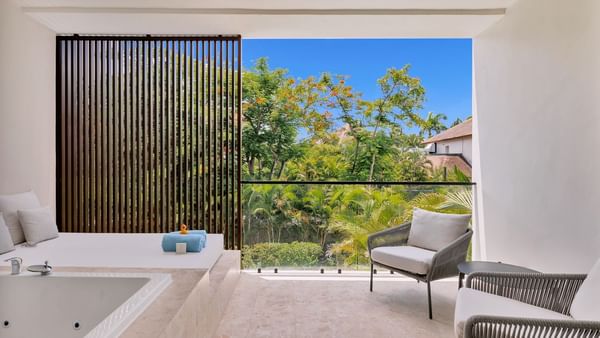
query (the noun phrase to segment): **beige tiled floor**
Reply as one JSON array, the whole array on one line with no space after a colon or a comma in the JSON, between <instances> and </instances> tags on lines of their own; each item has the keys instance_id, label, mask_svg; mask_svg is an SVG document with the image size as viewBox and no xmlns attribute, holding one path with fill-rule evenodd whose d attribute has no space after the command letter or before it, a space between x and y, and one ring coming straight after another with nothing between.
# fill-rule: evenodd
<instances>
[{"instance_id":1,"label":"beige tiled floor","mask_svg":"<svg viewBox=\"0 0 600 338\"><path fill-rule=\"evenodd\" d=\"M370 293L368 289L368 281L365 277L353 278L331 276L330 280L299 280L295 278L276 277L270 280L272 276L243 273L217 332L217 337L453 337L452 327L454 303L457 291L456 279L437 281L432 284L432 292L434 312L434 320L428 320L427 313L426 285L409 279L386 276L381 276L375 281L374 292Z\"/></svg>"}]
</instances>

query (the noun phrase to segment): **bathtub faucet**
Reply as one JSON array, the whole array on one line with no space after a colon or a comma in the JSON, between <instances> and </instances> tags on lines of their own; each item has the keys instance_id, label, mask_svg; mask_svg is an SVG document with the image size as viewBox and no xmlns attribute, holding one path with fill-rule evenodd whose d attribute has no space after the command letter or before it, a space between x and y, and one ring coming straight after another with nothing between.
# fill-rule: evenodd
<instances>
[{"instance_id":1,"label":"bathtub faucet","mask_svg":"<svg viewBox=\"0 0 600 338\"><path fill-rule=\"evenodd\" d=\"M52 268L49 264L48 266L48 261L45 261L44 265L33 265L28 267L27 270L31 272L35 272L39 273L43 276L49 275L52 271Z\"/></svg>"},{"instance_id":2,"label":"bathtub faucet","mask_svg":"<svg viewBox=\"0 0 600 338\"><path fill-rule=\"evenodd\" d=\"M11 257L13 258L6 259L5 262L11 262L12 271L11 274L13 275L17 275L21 273L22 258L18 257Z\"/></svg>"}]
</instances>

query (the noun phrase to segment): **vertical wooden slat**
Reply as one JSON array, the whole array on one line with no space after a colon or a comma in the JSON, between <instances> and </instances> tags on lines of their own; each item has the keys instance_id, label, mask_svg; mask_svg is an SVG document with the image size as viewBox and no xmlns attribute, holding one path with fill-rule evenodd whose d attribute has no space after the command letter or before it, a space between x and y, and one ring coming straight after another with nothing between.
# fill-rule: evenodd
<instances>
[{"instance_id":1,"label":"vertical wooden slat","mask_svg":"<svg viewBox=\"0 0 600 338\"><path fill-rule=\"evenodd\" d=\"M198 229L196 218L196 199L195 188L197 185L196 181L195 160L196 139L195 136L196 126L195 122L196 110L195 97L197 83L195 63L196 57L194 57L195 54L194 41L190 41L190 51L189 62L190 76L189 74L190 83L189 90L190 88L189 100L190 114L189 118L190 136L189 155L190 167L189 165L190 181L189 191L190 201L189 211L190 217L190 223L193 229Z\"/></svg>"},{"instance_id":2,"label":"vertical wooden slat","mask_svg":"<svg viewBox=\"0 0 600 338\"><path fill-rule=\"evenodd\" d=\"M69 233L74 230L73 222L74 224L73 215L75 210L74 205L74 176L73 166L74 158L74 118L75 114L74 109L74 104L75 100L74 95L74 84L75 80L74 75L74 45L71 40L69 43L69 75L71 80L69 83L69 106L68 110L69 118L68 116L69 123L67 139L68 153L68 170L67 174L68 184L67 188L69 193L68 198L68 219L67 223Z\"/></svg>"},{"instance_id":3,"label":"vertical wooden slat","mask_svg":"<svg viewBox=\"0 0 600 338\"><path fill-rule=\"evenodd\" d=\"M171 153L171 167L172 187L171 185L172 193L172 214L173 218L170 225L172 230L177 228L179 220L177 215L180 215L177 197L178 184L177 177L177 143L177 117L176 112L177 106L177 102L175 94L176 92L175 88L177 83L175 83L177 68L176 66L177 62L177 55L175 51L179 43L173 42L171 53L172 58L171 83L171 122L173 129L171 130L172 134L171 136L173 145L173 149L170 149Z\"/></svg>"},{"instance_id":4,"label":"vertical wooden slat","mask_svg":"<svg viewBox=\"0 0 600 338\"><path fill-rule=\"evenodd\" d=\"M125 142L125 148L123 155L125 167L124 174L125 181L123 185L123 192L125 216L125 232L131 232L131 191L129 187L131 186L131 145L130 141L131 135L131 74L131 43L128 41L124 43L125 51L123 56L124 76L125 77L124 81L125 85L123 89L123 100L125 104L125 116L124 120L125 124L123 130Z\"/></svg>"},{"instance_id":5,"label":"vertical wooden slat","mask_svg":"<svg viewBox=\"0 0 600 338\"><path fill-rule=\"evenodd\" d=\"M213 157L213 169L211 174L213 183L213 188L211 197L213 209L214 220L212 226L212 232L218 232L217 223L218 225L217 195L217 167L218 163L217 146L217 87L217 54L217 41L213 39L213 92L212 90L213 98L213 106L212 110L213 122L213 130L212 134L213 138L213 145L211 157Z\"/></svg>"},{"instance_id":6,"label":"vertical wooden slat","mask_svg":"<svg viewBox=\"0 0 600 338\"><path fill-rule=\"evenodd\" d=\"M207 41L207 84L208 88L206 93L207 99L207 123L207 165L206 171L207 187L207 196L206 200L207 204L207 231L212 232L213 217L212 216L213 205L212 178L212 135L213 131L212 126L212 118L213 112L212 103L213 99L212 90L214 87L212 84L212 75L215 71L212 71L212 54L211 56L212 47L211 49L212 41Z\"/></svg>"},{"instance_id":7,"label":"vertical wooden slat","mask_svg":"<svg viewBox=\"0 0 600 338\"><path fill-rule=\"evenodd\" d=\"M170 89L172 85L171 76L172 72L171 63L172 58L169 52L173 53L173 49L170 43L167 40L165 54L166 58L165 63L166 70L165 74L166 80L166 101L167 105L165 110L166 116L165 135L166 133L165 146L166 164L165 169L167 178L166 181L167 188L166 193L166 210L167 214L166 221L166 228L168 232L172 229L171 224L174 222L172 218L172 209L171 190L172 186L171 161L171 157L170 153L172 150L171 145L171 131L170 129L171 121L172 97Z\"/></svg>"},{"instance_id":8,"label":"vertical wooden slat","mask_svg":"<svg viewBox=\"0 0 600 338\"><path fill-rule=\"evenodd\" d=\"M187 98L188 93L187 82L187 41L183 41L183 45L182 54L180 50L181 63L183 64L180 80L182 92L180 100L182 107L180 111L180 129L182 130L182 134L180 152L180 176L182 192L181 192L183 201L182 206L183 208L181 213L182 217L181 223L189 224L187 211L188 207L188 175L187 171L188 163L188 153L187 149L188 135L187 117L188 113Z\"/></svg>"},{"instance_id":9,"label":"vertical wooden slat","mask_svg":"<svg viewBox=\"0 0 600 338\"><path fill-rule=\"evenodd\" d=\"M65 70L67 69L65 53L66 47L65 41L57 40L56 45L56 62L57 66L56 77L56 89L57 93L56 104L56 120L57 132L56 136L57 144L57 161L58 167L57 178L58 180L57 185L56 200L59 204L56 209L57 213L57 222L61 229L66 229L65 219L67 206L66 197L66 160L67 154L66 143L66 131L68 127L66 124L67 119L65 114L67 105L66 98L66 89L65 85L66 81Z\"/></svg>"},{"instance_id":10,"label":"vertical wooden slat","mask_svg":"<svg viewBox=\"0 0 600 338\"><path fill-rule=\"evenodd\" d=\"M103 41L99 41L98 46L98 66L96 80L97 80L96 103L96 117L97 121L96 130L96 156L97 154L96 165L97 170L96 175L96 186L97 214L96 223L93 230L95 232L102 232L103 228L104 220L102 213L104 208L104 199L102 186L103 182L103 173L102 169L104 165L103 158L103 142L102 138L103 132L103 75L104 68L103 63L103 52L104 50Z\"/></svg>"},{"instance_id":11,"label":"vertical wooden slat","mask_svg":"<svg viewBox=\"0 0 600 338\"><path fill-rule=\"evenodd\" d=\"M118 213L116 207L117 198L115 189L117 181L116 174L117 172L116 167L117 163L116 159L117 147L116 137L117 133L117 121L118 115L116 107L116 79L117 75L116 68L116 59L117 61L116 52L117 49L115 41L111 41L111 50L112 52L110 57L111 63L111 73L110 77L111 89L111 108L112 112L111 117L111 132L109 141L111 144L111 156L110 163L111 161L109 181L111 194L110 193L111 199L110 208L111 212L109 232L115 232L115 228L117 225L117 217Z\"/></svg>"},{"instance_id":12,"label":"vertical wooden slat","mask_svg":"<svg viewBox=\"0 0 600 338\"><path fill-rule=\"evenodd\" d=\"M84 88L83 65L83 42L78 40L77 45L77 125L77 209L78 211L76 227L79 228L83 225L83 219L84 211L83 213L84 202L83 193L84 169L84 151L83 147L84 139L83 135L84 127L84 107L83 102L84 94L83 92Z\"/></svg>"},{"instance_id":13,"label":"vertical wooden slat","mask_svg":"<svg viewBox=\"0 0 600 338\"><path fill-rule=\"evenodd\" d=\"M114 201L113 194L113 180L109 178L114 176L113 165L114 165L113 160L114 152L112 139L114 131L114 84L112 80L114 79L114 58L112 57L114 50L114 41L107 41L107 57L106 80L106 88L107 92L106 97L107 110L106 137L105 141L107 148L106 152L107 154L106 165L107 185L106 189L107 195L107 209L106 232L113 232L114 223L113 216L113 205Z\"/></svg>"},{"instance_id":14,"label":"vertical wooden slat","mask_svg":"<svg viewBox=\"0 0 600 338\"><path fill-rule=\"evenodd\" d=\"M183 188L183 223L189 224L189 197L188 188L189 184L188 179L188 170L189 160L188 151L189 133L188 122L189 108L187 100L188 96L188 72L187 41L183 41L183 98L183 107L181 120L183 120L183 159L182 164L183 174L180 176L184 179L182 180Z\"/></svg>"},{"instance_id":15,"label":"vertical wooden slat","mask_svg":"<svg viewBox=\"0 0 600 338\"><path fill-rule=\"evenodd\" d=\"M141 209L141 199L140 199L142 188L141 172L142 142L141 138L142 130L140 114L140 100L141 96L140 89L140 47L140 43L137 39L135 42L135 73L134 77L135 95L133 98L135 102L135 142L133 146L135 150L134 166L135 172L133 179L134 183L134 200L135 216L133 225L134 229L134 232L139 232L143 229L140 227L142 214Z\"/></svg>"},{"instance_id":16,"label":"vertical wooden slat","mask_svg":"<svg viewBox=\"0 0 600 338\"><path fill-rule=\"evenodd\" d=\"M84 110L83 114L84 122L84 147L83 151L84 155L84 215L84 221L80 228L80 232L86 232L89 228L89 218L90 210L89 206L91 194L90 193L90 141L90 128L91 124L90 117L90 61L90 41L85 41L83 47L83 62L84 70L83 74L84 96Z\"/></svg>"},{"instance_id":17,"label":"vertical wooden slat","mask_svg":"<svg viewBox=\"0 0 600 338\"><path fill-rule=\"evenodd\" d=\"M113 41L113 79L112 77L113 85L113 136L112 140L113 146L113 168L112 166L113 173L112 178L113 200L113 228L110 232L117 232L120 227L120 215L119 192L119 178L118 176L120 172L119 161L119 147L120 143L119 139L120 127L119 90L118 92L119 84L119 41Z\"/></svg>"},{"instance_id":18,"label":"vertical wooden slat","mask_svg":"<svg viewBox=\"0 0 600 338\"><path fill-rule=\"evenodd\" d=\"M219 89L218 93L219 101L219 117L218 115L219 130L218 137L219 141L217 155L219 166L217 173L217 177L219 182L218 199L219 220L217 232L223 233L223 211L224 189L223 184L224 180L223 173L224 175L223 166L223 97L223 43L222 39L219 43Z\"/></svg>"},{"instance_id":19,"label":"vertical wooden slat","mask_svg":"<svg viewBox=\"0 0 600 338\"><path fill-rule=\"evenodd\" d=\"M110 108L109 99L110 101L110 95L108 83L109 63L108 64L109 48L109 42L105 41L103 44L102 61L103 67L101 76L102 82L101 90L102 90L101 96L102 132L101 136L102 152L102 224L101 222L102 232L108 232L109 222L109 202L108 179L109 172L108 169L110 165L108 162L109 160L109 147L108 140Z\"/></svg>"},{"instance_id":20,"label":"vertical wooden slat","mask_svg":"<svg viewBox=\"0 0 600 338\"><path fill-rule=\"evenodd\" d=\"M238 232L237 241L237 246L235 249L241 250L242 246L243 230L242 222L241 189L242 159L241 154L242 146L241 148L242 136L242 63L242 40L238 38L237 45L238 45L237 72L238 81L236 102L237 104L237 126L236 131L238 135L237 144L235 154L237 157L237 214L236 212L237 220L237 226L236 228Z\"/></svg>"},{"instance_id":21,"label":"vertical wooden slat","mask_svg":"<svg viewBox=\"0 0 600 338\"><path fill-rule=\"evenodd\" d=\"M140 133L141 144L140 145L140 178L141 182L138 186L140 190L139 198L140 212L138 215L138 225L143 232L148 232L146 220L147 211L146 206L146 192L147 188L146 171L147 150L146 137L146 92L146 64L145 41L140 41L141 47L139 57L141 59L140 68L140 99L139 103Z\"/></svg>"},{"instance_id":22,"label":"vertical wooden slat","mask_svg":"<svg viewBox=\"0 0 600 338\"><path fill-rule=\"evenodd\" d=\"M160 191L160 182L161 178L160 173L160 168L158 144L159 130L160 119L159 114L158 104L160 96L158 94L158 45L155 40L152 44L153 57L154 63L154 139L154 225L153 232L160 232L160 217L159 200L158 196Z\"/></svg>"},{"instance_id":23,"label":"vertical wooden slat","mask_svg":"<svg viewBox=\"0 0 600 338\"><path fill-rule=\"evenodd\" d=\"M123 103L123 97L124 77L125 73L123 59L123 41L119 41L119 46L118 59L119 57L118 68L119 79L118 97L119 121L119 130L118 137L119 151L117 156L119 163L118 167L119 169L117 176L118 181L117 184L119 212L119 225L118 232L126 232L124 203L125 193L123 187L124 180L122 175L125 171L125 164L123 160L125 150L124 130L123 126L125 117L125 106Z\"/></svg>"},{"instance_id":24,"label":"vertical wooden slat","mask_svg":"<svg viewBox=\"0 0 600 338\"><path fill-rule=\"evenodd\" d=\"M201 207L202 229L207 230L206 207L206 187L205 183L206 153L205 147L206 135L206 118L205 114L206 98L206 82L205 67L206 63L205 58L205 43L206 42L202 41L201 64L202 69L201 72L201 82L202 86L201 105L201 116L200 120L201 132L201 172L200 170L201 178Z\"/></svg>"},{"instance_id":25,"label":"vertical wooden slat","mask_svg":"<svg viewBox=\"0 0 600 338\"><path fill-rule=\"evenodd\" d=\"M237 54L236 56L237 46L237 41L232 41L232 75L231 94L232 102L230 118L231 118L231 145L232 149L231 153L232 167L232 189L231 193L232 201L232 224L231 228L232 232L232 242L229 246L234 249L237 243L236 239L239 234L237 227L236 208L236 183L238 179L236 169L236 155L238 150L236 140L237 142L236 127L237 126L236 119L237 92L236 89L238 84L237 81L237 74L238 70L236 66Z\"/></svg>"},{"instance_id":26,"label":"vertical wooden slat","mask_svg":"<svg viewBox=\"0 0 600 338\"><path fill-rule=\"evenodd\" d=\"M166 148L165 147L167 143L165 141L168 134L167 128L165 128L167 117L165 114L166 103L168 102L166 96L168 89L165 83L165 74L169 74L164 72L166 57L164 45L167 42L160 41L161 68L160 72L161 94L161 101L160 105L161 111L161 168L161 220L162 224L161 231L164 232L168 231L168 223L167 221L168 213L166 209L167 205L166 196L167 196L165 187L168 186L167 171L165 157Z\"/></svg>"},{"instance_id":27,"label":"vertical wooden slat","mask_svg":"<svg viewBox=\"0 0 600 338\"><path fill-rule=\"evenodd\" d=\"M237 248L241 246L241 94L241 39L225 37L126 37L74 37L57 37L57 103L57 219L61 231L118 232L163 232L177 229L179 223L187 223L190 227L223 233L226 248Z\"/></svg>"},{"instance_id":28,"label":"vertical wooden slat","mask_svg":"<svg viewBox=\"0 0 600 338\"><path fill-rule=\"evenodd\" d=\"M96 135L97 125L96 114L97 110L96 106L97 98L96 90L97 68L97 44L94 42L90 42L90 90L89 88L90 96L90 165L90 213L89 211L90 222L86 231L93 232L95 228L97 204L98 204L97 197L96 181L97 177L96 173L97 167L96 165L97 161Z\"/></svg>"},{"instance_id":29,"label":"vertical wooden slat","mask_svg":"<svg viewBox=\"0 0 600 338\"><path fill-rule=\"evenodd\" d=\"M80 164L81 160L81 83L80 60L80 44L78 40L75 44L74 52L75 64L74 75L75 79L74 88L74 124L73 128L74 140L74 151L73 155L74 157L73 164L74 180L73 184L74 190L74 206L73 227L76 228L80 225L80 219L81 211L80 213L81 201L80 190L81 168Z\"/></svg>"},{"instance_id":30,"label":"vertical wooden slat","mask_svg":"<svg viewBox=\"0 0 600 338\"><path fill-rule=\"evenodd\" d=\"M201 42L196 40L196 71L195 75L196 91L195 105L196 107L196 117L195 121L196 129L196 165L195 169L196 181L194 186L196 194L196 229L203 229L201 217L201 188L200 184L201 174L201 166L200 162L201 144L200 136L201 124L200 113L201 109L200 104L200 93L201 81L200 77L201 57L200 48Z\"/></svg>"},{"instance_id":31,"label":"vertical wooden slat","mask_svg":"<svg viewBox=\"0 0 600 338\"><path fill-rule=\"evenodd\" d=\"M73 115L74 117L73 108L74 103L73 92L73 85L74 81L73 68L73 44L70 40L68 51L68 60L69 64L68 73L70 80L68 86L68 98L69 102L67 111L68 117L67 144L68 149L67 168L67 189L68 193L67 198L67 203L68 207L67 212L67 228L69 232L73 231L73 192L73 143Z\"/></svg>"},{"instance_id":32,"label":"vertical wooden slat","mask_svg":"<svg viewBox=\"0 0 600 338\"><path fill-rule=\"evenodd\" d=\"M182 193L182 175L181 158L182 144L181 111L182 106L181 103L181 41L176 42L176 69L175 74L176 78L174 83L176 87L175 102L176 100L174 115L174 120L176 128L176 131L174 135L176 138L176 149L175 153L176 157L174 163L176 170L176 198L177 222L175 225L177 229L182 222L183 224L183 213L181 193Z\"/></svg>"},{"instance_id":33,"label":"vertical wooden slat","mask_svg":"<svg viewBox=\"0 0 600 338\"><path fill-rule=\"evenodd\" d=\"M231 101L229 98L229 54L229 41L226 41L225 58L225 104L225 127L224 125L225 133L225 149L222 150L225 157L225 169L226 173L224 178L225 180L225 191L224 195L225 203L225 226L223 230L224 239L226 248L230 245L230 241L229 237L230 233L229 229L230 219L229 197L230 193L229 185L230 181L229 152L230 148L229 145L229 120L230 112L229 105Z\"/></svg>"}]
</instances>

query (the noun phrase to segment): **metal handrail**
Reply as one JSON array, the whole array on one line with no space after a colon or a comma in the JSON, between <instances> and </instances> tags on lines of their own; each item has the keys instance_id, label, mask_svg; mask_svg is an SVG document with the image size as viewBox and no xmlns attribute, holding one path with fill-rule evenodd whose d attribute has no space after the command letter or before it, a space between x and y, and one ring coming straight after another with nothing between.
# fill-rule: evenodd
<instances>
[{"instance_id":1,"label":"metal handrail","mask_svg":"<svg viewBox=\"0 0 600 338\"><path fill-rule=\"evenodd\" d=\"M424 181L401 181L383 182L379 181L375 182L369 181L284 181L262 180L242 180L242 184L284 184L289 185L294 184L298 185L302 184L313 185L376 185L387 186L398 185L421 186L427 185L434 186L475 186L477 182L454 182L434 181L430 182Z\"/></svg>"}]
</instances>

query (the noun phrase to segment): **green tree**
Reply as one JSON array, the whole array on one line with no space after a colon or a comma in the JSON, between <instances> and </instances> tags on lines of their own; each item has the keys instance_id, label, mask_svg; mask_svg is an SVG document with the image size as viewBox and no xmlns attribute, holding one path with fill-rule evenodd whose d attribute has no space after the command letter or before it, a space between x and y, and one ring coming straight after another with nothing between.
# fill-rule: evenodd
<instances>
[{"instance_id":1,"label":"green tree","mask_svg":"<svg viewBox=\"0 0 600 338\"><path fill-rule=\"evenodd\" d=\"M248 174L252 178L266 178L271 179L275 174L277 166L280 166L279 175L283 171L283 167L289 159L299 156L299 148L296 142L298 128L301 123L301 115L299 110L295 108L295 97L289 94L293 89L294 81L286 77L287 71L282 69L270 70L266 58L261 58L256 61L255 67L243 73L244 84L243 89L244 104L243 111L244 122L243 127L243 155Z\"/></svg>"},{"instance_id":2,"label":"green tree","mask_svg":"<svg viewBox=\"0 0 600 338\"><path fill-rule=\"evenodd\" d=\"M446 120L447 116L441 113L436 114L432 112L428 112L427 116L421 123L421 135L424 135L426 132L428 138L432 137L433 133L438 133L442 131L447 129L447 128L442 121Z\"/></svg>"},{"instance_id":3,"label":"green tree","mask_svg":"<svg viewBox=\"0 0 600 338\"><path fill-rule=\"evenodd\" d=\"M390 132L394 130L403 133L401 122L404 121L409 125L418 124L419 120L417 111L421 108L425 95L425 91L421 84L419 79L411 77L408 72L410 68L408 65L400 69L391 68L387 70L385 75L377 81L381 92L381 97L372 101L367 104L367 109L364 110L364 115L369 121L369 125L371 128L371 136L368 140L368 151L370 158L370 163L368 180L373 181L377 158L385 155L386 150L393 144L393 140L386 136L386 131Z\"/></svg>"}]
</instances>

